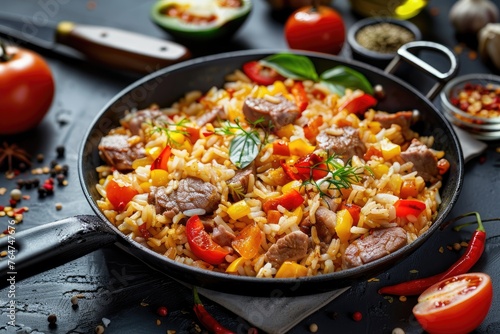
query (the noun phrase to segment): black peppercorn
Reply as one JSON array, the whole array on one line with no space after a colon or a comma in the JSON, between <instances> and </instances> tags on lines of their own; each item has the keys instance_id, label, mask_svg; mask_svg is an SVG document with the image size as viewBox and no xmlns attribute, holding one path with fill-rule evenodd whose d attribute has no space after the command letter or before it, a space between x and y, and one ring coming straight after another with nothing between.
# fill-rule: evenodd
<instances>
[{"instance_id":1,"label":"black peppercorn","mask_svg":"<svg viewBox=\"0 0 500 334\"><path fill-rule=\"evenodd\" d=\"M56 148L57 156L59 158L63 158L65 154L65 147L61 145Z\"/></svg>"}]
</instances>

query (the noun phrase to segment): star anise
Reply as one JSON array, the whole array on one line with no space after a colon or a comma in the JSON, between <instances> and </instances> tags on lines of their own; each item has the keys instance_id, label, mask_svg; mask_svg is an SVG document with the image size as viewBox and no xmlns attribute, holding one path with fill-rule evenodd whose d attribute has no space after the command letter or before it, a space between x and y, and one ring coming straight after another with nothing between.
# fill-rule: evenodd
<instances>
[{"instance_id":1,"label":"star anise","mask_svg":"<svg viewBox=\"0 0 500 334\"><path fill-rule=\"evenodd\" d=\"M13 160L18 160L18 161L26 163L27 165L31 165L30 155L23 149L19 147L15 144L10 145L6 142L3 142L3 146L0 146L0 166L2 166L7 159L8 167L8 172L12 172L12 166Z\"/></svg>"}]
</instances>

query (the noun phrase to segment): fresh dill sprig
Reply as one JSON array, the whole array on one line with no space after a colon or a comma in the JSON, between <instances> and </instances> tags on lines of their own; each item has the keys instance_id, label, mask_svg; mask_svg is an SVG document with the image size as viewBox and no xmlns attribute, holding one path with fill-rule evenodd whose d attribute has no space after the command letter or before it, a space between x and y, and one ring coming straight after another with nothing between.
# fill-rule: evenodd
<instances>
[{"instance_id":1,"label":"fresh dill sprig","mask_svg":"<svg viewBox=\"0 0 500 334\"><path fill-rule=\"evenodd\" d=\"M159 132L165 134L167 138L167 145L171 146L175 146L177 147L181 145L181 144L173 138L172 134L179 134L186 135L189 133L185 130L183 130L184 126L189 123L189 119L184 118L179 121L175 123L161 122L161 125L152 126L151 133L155 133Z\"/></svg>"}]
</instances>

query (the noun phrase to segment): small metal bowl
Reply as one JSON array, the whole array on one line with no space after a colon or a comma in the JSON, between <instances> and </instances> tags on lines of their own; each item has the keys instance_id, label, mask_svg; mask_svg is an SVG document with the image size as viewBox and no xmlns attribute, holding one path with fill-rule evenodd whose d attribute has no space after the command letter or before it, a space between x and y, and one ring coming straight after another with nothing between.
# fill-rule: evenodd
<instances>
[{"instance_id":1,"label":"small metal bowl","mask_svg":"<svg viewBox=\"0 0 500 334\"><path fill-rule=\"evenodd\" d=\"M500 116L488 117L482 117L465 111L455 106L452 102L464 88L467 85L473 85L490 86L500 92L500 75L483 74L469 74L458 77L448 82L440 94L441 106L446 118L452 123L468 132L477 139L484 140L496 140L500 139ZM497 93L496 95L500 97Z\"/></svg>"},{"instance_id":2,"label":"small metal bowl","mask_svg":"<svg viewBox=\"0 0 500 334\"><path fill-rule=\"evenodd\" d=\"M397 52L397 46L393 52L378 52L365 47L358 42L358 33L369 26L375 26L384 23L404 28L413 35L413 41L421 40L422 36L420 31L416 25L408 21L387 17L374 17L363 19L357 22L348 29L347 42L350 48L353 59L384 69L395 56ZM402 43L399 47L403 45Z\"/></svg>"}]
</instances>

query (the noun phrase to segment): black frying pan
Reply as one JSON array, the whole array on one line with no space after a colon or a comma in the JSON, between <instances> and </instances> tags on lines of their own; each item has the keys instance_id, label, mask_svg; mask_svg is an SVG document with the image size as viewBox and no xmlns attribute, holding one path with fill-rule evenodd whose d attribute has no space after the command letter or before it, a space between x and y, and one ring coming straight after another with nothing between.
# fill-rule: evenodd
<instances>
[{"instance_id":1,"label":"black frying pan","mask_svg":"<svg viewBox=\"0 0 500 334\"><path fill-rule=\"evenodd\" d=\"M332 56L301 52L313 61L319 74L336 65L346 65L364 74L372 84L381 84L384 88L387 97L379 103L378 109L392 112L417 109L421 115L414 129L424 135L435 136L434 148L445 151L451 166L448 174L444 179L441 191L442 203L439 209L436 221L428 231L414 242L391 254L373 262L359 267L320 276L291 279L268 279L236 276L207 271L177 263L129 239L116 229L97 208L96 201L100 197L95 188L98 178L95 168L102 164L97 149L100 139L116 126L127 110L145 108L155 103L166 107L191 90L206 91L215 85L222 86L225 76L249 61L259 59L277 52L251 50L224 54L190 60L161 70L143 78L119 93L97 116L85 136L80 152L79 171L82 188L96 215L72 217L21 232L16 235L16 246L18 250L16 257L16 272L28 274L32 268L45 261L44 269L76 258L105 245L114 243L152 267L179 281L227 293L261 295L288 295L309 294L328 291L349 285L354 281L373 277L403 259L416 250L437 230L455 204L462 186L464 162L458 140L449 123L426 97L412 87L390 74L366 65ZM453 70L443 75L433 70L423 69L442 83L456 71L455 57L451 56ZM415 63L407 47L401 54L402 59ZM5 257L0 263L0 273L8 273L7 262ZM0 250L7 248L7 237L0 241ZM435 46L425 44L416 46L426 48ZM398 62L397 58L389 67L394 68Z\"/></svg>"}]
</instances>

